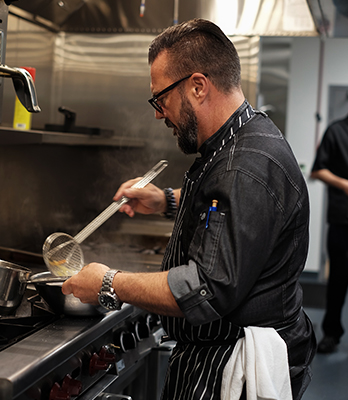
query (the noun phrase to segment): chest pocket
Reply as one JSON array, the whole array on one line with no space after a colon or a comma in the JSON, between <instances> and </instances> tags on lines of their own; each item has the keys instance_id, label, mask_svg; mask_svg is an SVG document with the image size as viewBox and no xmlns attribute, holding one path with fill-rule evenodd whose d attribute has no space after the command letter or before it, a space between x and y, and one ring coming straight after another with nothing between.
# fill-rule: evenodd
<instances>
[{"instance_id":1,"label":"chest pocket","mask_svg":"<svg viewBox=\"0 0 348 400\"><path fill-rule=\"evenodd\" d=\"M202 212L199 217L199 221L189 248L189 258L195 261L208 275L214 267L217 259L219 248L219 244L225 219L225 213L217 211L212 211L209 216L208 227L206 227L207 223L207 212Z\"/></svg>"}]
</instances>

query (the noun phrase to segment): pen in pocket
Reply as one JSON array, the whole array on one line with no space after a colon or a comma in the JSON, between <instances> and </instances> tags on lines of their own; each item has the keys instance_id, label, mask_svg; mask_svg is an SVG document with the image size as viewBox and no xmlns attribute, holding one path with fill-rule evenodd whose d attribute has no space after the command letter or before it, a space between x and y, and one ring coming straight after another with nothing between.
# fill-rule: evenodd
<instances>
[{"instance_id":1,"label":"pen in pocket","mask_svg":"<svg viewBox=\"0 0 348 400\"><path fill-rule=\"evenodd\" d=\"M207 215L206 227L205 227L207 230L208 226L208 225L210 214L212 211L217 211L217 206L218 200L213 200L212 203L211 207L209 207L208 216Z\"/></svg>"}]
</instances>

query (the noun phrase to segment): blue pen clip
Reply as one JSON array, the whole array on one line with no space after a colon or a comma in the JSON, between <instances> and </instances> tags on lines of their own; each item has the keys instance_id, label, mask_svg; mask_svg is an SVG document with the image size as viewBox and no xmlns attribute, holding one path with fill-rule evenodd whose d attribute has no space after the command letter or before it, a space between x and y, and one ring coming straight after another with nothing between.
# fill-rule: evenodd
<instances>
[{"instance_id":1,"label":"blue pen clip","mask_svg":"<svg viewBox=\"0 0 348 400\"><path fill-rule=\"evenodd\" d=\"M206 224L206 229L208 228L208 224L211 211L217 211L217 206L218 200L213 200L212 202L212 206L210 207L209 208Z\"/></svg>"}]
</instances>

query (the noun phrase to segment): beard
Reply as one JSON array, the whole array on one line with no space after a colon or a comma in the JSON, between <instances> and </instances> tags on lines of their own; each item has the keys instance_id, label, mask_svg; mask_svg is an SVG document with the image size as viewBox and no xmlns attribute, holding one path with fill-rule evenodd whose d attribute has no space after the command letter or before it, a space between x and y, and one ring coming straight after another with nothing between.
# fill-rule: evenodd
<instances>
[{"instance_id":1,"label":"beard","mask_svg":"<svg viewBox=\"0 0 348 400\"><path fill-rule=\"evenodd\" d=\"M177 142L178 146L184 154L188 155L197 153L197 137L198 127L197 118L195 113L191 104L188 100L186 96L182 95L181 97L182 101L180 112L180 121L177 126L173 124L170 120L166 119L165 122L168 128L173 128L173 133L177 138Z\"/></svg>"}]
</instances>

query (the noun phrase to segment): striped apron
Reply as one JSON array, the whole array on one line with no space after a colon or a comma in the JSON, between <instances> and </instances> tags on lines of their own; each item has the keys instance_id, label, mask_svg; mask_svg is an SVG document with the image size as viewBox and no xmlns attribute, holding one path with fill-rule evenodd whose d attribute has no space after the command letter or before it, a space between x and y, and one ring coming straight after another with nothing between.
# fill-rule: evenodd
<instances>
[{"instance_id":1,"label":"striped apron","mask_svg":"<svg viewBox=\"0 0 348 400\"><path fill-rule=\"evenodd\" d=\"M237 327L225 319L221 319L198 326L191 325L186 319L163 316L162 323L164 328L169 337L177 342L170 359L164 388L162 394L162 400L220 400L220 390L223 370L230 357L237 340L244 335L244 330ZM183 225L187 208L191 202L191 197L195 185L203 176L204 172L215 156L216 151L211 159L205 165L196 181L191 180L186 172L184 178L180 202L173 231L165 253L162 266L163 270L168 270L177 266L187 264L182 247L182 241ZM234 136L239 127L254 115L254 111L248 103L240 117L234 123L230 129L230 135L222 141L221 147L217 152L221 151Z\"/></svg>"}]
</instances>

